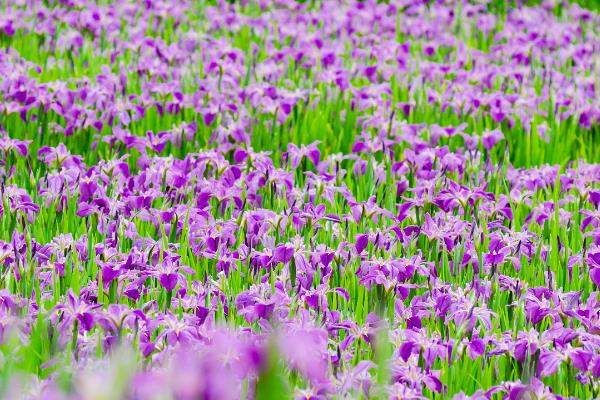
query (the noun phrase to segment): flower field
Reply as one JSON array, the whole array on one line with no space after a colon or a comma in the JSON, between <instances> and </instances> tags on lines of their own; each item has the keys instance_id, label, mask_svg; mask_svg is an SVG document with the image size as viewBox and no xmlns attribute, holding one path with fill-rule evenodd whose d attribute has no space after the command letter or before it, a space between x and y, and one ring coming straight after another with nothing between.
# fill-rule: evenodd
<instances>
[{"instance_id":1,"label":"flower field","mask_svg":"<svg viewBox=\"0 0 600 400\"><path fill-rule=\"evenodd\" d=\"M600 399L600 2L590 1L414 0L367 1L343 0L217 0L2 0L0 8L0 399L184 399Z\"/></svg>"}]
</instances>

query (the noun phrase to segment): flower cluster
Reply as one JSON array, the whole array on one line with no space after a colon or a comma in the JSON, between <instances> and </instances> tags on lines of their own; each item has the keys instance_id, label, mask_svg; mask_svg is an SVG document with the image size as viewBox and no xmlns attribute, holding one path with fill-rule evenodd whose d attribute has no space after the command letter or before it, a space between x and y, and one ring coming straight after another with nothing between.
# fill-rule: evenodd
<instances>
[{"instance_id":1,"label":"flower cluster","mask_svg":"<svg viewBox=\"0 0 600 400\"><path fill-rule=\"evenodd\" d=\"M0 397L35 399L173 399L365 398L548 399L600 397L600 13L574 3L546 0L535 6L499 1L337 1L299 2L294 0L226 1L163 0L104 2L89 0L7 0L0 4L0 361Z\"/></svg>"}]
</instances>

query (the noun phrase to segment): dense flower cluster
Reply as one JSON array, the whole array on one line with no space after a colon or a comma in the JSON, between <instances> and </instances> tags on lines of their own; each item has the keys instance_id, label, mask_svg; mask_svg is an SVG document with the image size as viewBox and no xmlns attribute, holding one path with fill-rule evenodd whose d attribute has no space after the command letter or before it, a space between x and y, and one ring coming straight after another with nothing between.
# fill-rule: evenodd
<instances>
[{"instance_id":1,"label":"dense flower cluster","mask_svg":"<svg viewBox=\"0 0 600 400\"><path fill-rule=\"evenodd\" d=\"M533 7L499 1L320 1L266 0L231 3L225 1L161 0L108 2L87 0L5 0L0 8L0 395L9 398L78 399L394 398L519 399L600 398L600 14L576 4L547 0Z\"/></svg>"}]
</instances>

